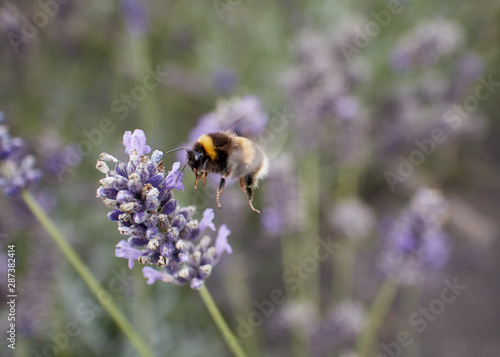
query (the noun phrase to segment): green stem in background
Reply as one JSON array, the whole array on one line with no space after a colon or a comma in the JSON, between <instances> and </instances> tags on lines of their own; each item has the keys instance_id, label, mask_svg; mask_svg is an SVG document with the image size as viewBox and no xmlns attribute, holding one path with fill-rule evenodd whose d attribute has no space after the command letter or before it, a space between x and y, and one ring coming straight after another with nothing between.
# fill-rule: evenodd
<instances>
[{"instance_id":1,"label":"green stem in background","mask_svg":"<svg viewBox=\"0 0 500 357\"><path fill-rule=\"evenodd\" d=\"M244 260L243 256L232 256L232 264L225 277L225 282L224 287L232 308L236 316L248 316L254 309L252 302L251 292L246 279L245 280L246 273L242 271L242 267L246 266ZM259 350L264 348L265 344L265 340L261 328L254 328L252 334L242 341L242 345L251 356L262 356L267 354Z\"/></svg>"},{"instance_id":2,"label":"green stem in background","mask_svg":"<svg viewBox=\"0 0 500 357\"><path fill-rule=\"evenodd\" d=\"M300 248L300 254L298 263L303 269L302 264L305 258L314 258L314 252L318 245L317 240L319 238L320 214L320 155L316 153L306 156L301 160L300 169L300 188L302 205L305 212L305 220L302 234L298 243ZM308 274L308 276L303 282L305 290L305 298L311 305L319 308L321 306L320 295L320 262L318 262L318 267Z\"/></svg>"},{"instance_id":3,"label":"green stem in background","mask_svg":"<svg viewBox=\"0 0 500 357\"><path fill-rule=\"evenodd\" d=\"M333 273L332 275L334 280L332 284L333 290L332 295L337 302L350 299L353 293L354 288L356 247L347 237L343 237L341 248L335 254L332 262L333 268ZM335 199L337 204L344 199L359 197L358 196L359 169L355 167L338 168L335 186Z\"/></svg>"},{"instance_id":4,"label":"green stem in background","mask_svg":"<svg viewBox=\"0 0 500 357\"><path fill-rule=\"evenodd\" d=\"M199 291L202 298L209 312L220 331L229 348L233 353L237 357L246 357L245 353L239 344L236 338L233 334L230 329L216 305L209 291L204 284Z\"/></svg>"},{"instance_id":5,"label":"green stem in background","mask_svg":"<svg viewBox=\"0 0 500 357\"><path fill-rule=\"evenodd\" d=\"M379 291L377 296L370 309L367 322L363 330L356 341L356 354L360 357L368 357L369 354L377 335L378 329L382 323L393 301L398 289L398 285L388 279L383 284Z\"/></svg>"},{"instance_id":6,"label":"green stem in background","mask_svg":"<svg viewBox=\"0 0 500 357\"><path fill-rule=\"evenodd\" d=\"M339 302L348 300L352 297L354 288L354 275L356 252L356 247L350 242L348 238L344 237L340 247L334 254L333 265L334 271L333 293L334 301Z\"/></svg>"},{"instance_id":7,"label":"green stem in background","mask_svg":"<svg viewBox=\"0 0 500 357\"><path fill-rule=\"evenodd\" d=\"M400 331L407 331L412 337L412 342L410 345L403 349L402 356L405 357L416 357L421 356L420 347L419 334L416 327L411 325L409 319L412 313L418 310L421 301L422 287L420 286L405 286L401 291L400 297L401 305L401 314Z\"/></svg>"},{"instance_id":8,"label":"green stem in background","mask_svg":"<svg viewBox=\"0 0 500 357\"><path fill-rule=\"evenodd\" d=\"M69 262L81 277L98 300L111 317L122 330L141 356L146 357L153 357L154 355L147 344L133 328L121 312L114 303L109 293L101 287L99 283L73 249L45 212L29 192L23 190L21 197L38 220L59 247Z\"/></svg>"},{"instance_id":9,"label":"green stem in background","mask_svg":"<svg viewBox=\"0 0 500 357\"><path fill-rule=\"evenodd\" d=\"M156 70L156 66L150 66L148 43L146 39L142 37L138 37L129 35L130 53L129 52L134 78L140 86L142 86L146 75L149 75L146 69L149 65L154 72ZM155 83L153 89L146 91L146 97L143 101L139 102L138 108L139 112L139 116L143 130L149 133L154 133L156 125L160 119L157 99L155 89L161 88L161 83Z\"/></svg>"},{"instance_id":10,"label":"green stem in background","mask_svg":"<svg viewBox=\"0 0 500 357\"><path fill-rule=\"evenodd\" d=\"M299 245L297 244L299 237L288 235L284 235L280 237L282 260L283 270L283 274L292 271L293 267L297 265L299 261ZM303 331L297 327L297 324L293 324L290 328L289 332L290 334L292 350L292 356L301 357L306 356L307 354L306 342L303 335ZM292 289L291 284L285 284L286 292L286 298L287 304L292 304L295 302L301 301L301 297L305 296L303 290L304 286L302 283L299 289Z\"/></svg>"},{"instance_id":11,"label":"green stem in background","mask_svg":"<svg viewBox=\"0 0 500 357\"><path fill-rule=\"evenodd\" d=\"M346 198L357 197L359 192L359 180L360 170L356 167L347 167L343 168L339 168L337 172L335 192L335 196L337 200Z\"/></svg>"}]
</instances>

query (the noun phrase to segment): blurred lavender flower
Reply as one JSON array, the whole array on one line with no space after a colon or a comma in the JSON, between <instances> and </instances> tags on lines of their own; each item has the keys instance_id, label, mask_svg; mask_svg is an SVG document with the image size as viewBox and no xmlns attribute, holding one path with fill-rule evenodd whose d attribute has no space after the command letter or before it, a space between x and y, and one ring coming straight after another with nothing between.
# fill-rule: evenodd
<instances>
[{"instance_id":1,"label":"blurred lavender flower","mask_svg":"<svg viewBox=\"0 0 500 357\"><path fill-rule=\"evenodd\" d=\"M470 86L484 73L484 64L482 59L475 53L471 52L468 52L463 55L455 66L454 71L454 76L448 90L448 99L451 101L461 101L466 96Z\"/></svg>"},{"instance_id":2,"label":"blurred lavender flower","mask_svg":"<svg viewBox=\"0 0 500 357\"><path fill-rule=\"evenodd\" d=\"M235 71L229 68L225 67L221 67L216 69L212 75L212 84L214 88L218 91L223 94L227 94L233 91L237 84L238 79Z\"/></svg>"},{"instance_id":3,"label":"blurred lavender flower","mask_svg":"<svg viewBox=\"0 0 500 357\"><path fill-rule=\"evenodd\" d=\"M390 279L403 284L413 284L417 283L426 277L428 273L439 268L445 264L449 256L450 248L447 236L443 230L442 226L447 215L447 203L439 191L426 188L417 191L409 204L408 208L398 218L385 222L381 228L381 233L384 239L383 249L378 263L380 268Z\"/></svg>"},{"instance_id":4,"label":"blurred lavender flower","mask_svg":"<svg viewBox=\"0 0 500 357\"><path fill-rule=\"evenodd\" d=\"M464 32L461 26L457 23L441 18L422 23L408 33L401 35L396 45L391 54L390 62L394 69L399 70L406 70L413 66L430 66L436 64L440 59L453 53L464 41Z\"/></svg>"},{"instance_id":5,"label":"blurred lavender flower","mask_svg":"<svg viewBox=\"0 0 500 357\"><path fill-rule=\"evenodd\" d=\"M364 310L361 304L354 302L344 302L332 310L328 315L325 320L312 329L311 338L311 351L313 356L330 356L333 350L342 344L352 341L363 327L366 319Z\"/></svg>"},{"instance_id":6,"label":"blurred lavender flower","mask_svg":"<svg viewBox=\"0 0 500 357\"><path fill-rule=\"evenodd\" d=\"M312 150L322 147L329 148L334 144L336 154L346 163L353 158L359 159L358 152L367 136L366 130L369 126L368 117L362 114L362 106L353 94L358 87L370 79L369 67L359 58L347 58L343 49L347 43L351 43L354 36L356 26L363 23L361 19L349 19L330 31L324 33L309 31L305 31L299 34L295 41L295 53L297 60L297 64L286 72L283 79L283 86L288 95L290 104L297 120L293 122L297 136L297 146L302 150ZM351 144L347 149L346 144Z\"/></svg>"},{"instance_id":7,"label":"blurred lavender flower","mask_svg":"<svg viewBox=\"0 0 500 357\"><path fill-rule=\"evenodd\" d=\"M268 114L263 110L261 101L256 97L251 95L247 95L241 98L234 97L229 100L218 102L216 109L212 112L205 114L200 117L197 125L189 132L189 140L195 140L204 134L222 130L230 129L239 135L246 136L255 136L262 132L266 126L268 121Z\"/></svg>"},{"instance_id":8,"label":"blurred lavender flower","mask_svg":"<svg viewBox=\"0 0 500 357\"><path fill-rule=\"evenodd\" d=\"M109 219L117 222L120 234L130 236L128 240L119 242L115 253L117 257L129 259L129 268L133 267L135 261L144 264L155 265L163 269L159 271L147 266L142 270L150 285L157 280L178 284L190 283L192 289L199 289L210 275L212 269L217 263L223 251L232 252L227 240L230 230L223 224L219 229L215 243L211 243L211 237L201 234L208 228L215 231L216 227L212 222L214 215L212 209L206 209L200 222L193 218L197 208L193 206L180 207L173 196L173 190L183 190L182 175L179 171L180 163L174 163L170 172L166 176L161 159L163 153L157 150L149 157L138 153L148 153L151 149L146 144L146 138L143 131L136 129L133 134L126 131L123 142L129 155L129 162L125 163L106 153L101 154L96 167L107 176L100 180L101 187L97 190L97 197L102 199L105 205L114 210L107 214ZM106 162L115 162L115 170L110 170Z\"/></svg>"},{"instance_id":9,"label":"blurred lavender flower","mask_svg":"<svg viewBox=\"0 0 500 357\"><path fill-rule=\"evenodd\" d=\"M265 207L262 211L261 218L261 226L268 235L277 237L286 234L292 234L297 232L301 226L303 216L300 210L298 181L293 158L290 154L285 153L274 159L274 165L270 168L270 172L266 180L264 199L264 203Z\"/></svg>"},{"instance_id":10,"label":"blurred lavender flower","mask_svg":"<svg viewBox=\"0 0 500 357\"><path fill-rule=\"evenodd\" d=\"M305 334L308 334L315 326L317 315L317 307L313 306L312 304L305 301L289 301L280 311L277 323L278 323L278 328L285 329L294 329L300 331Z\"/></svg>"},{"instance_id":11,"label":"blurred lavender flower","mask_svg":"<svg viewBox=\"0 0 500 357\"><path fill-rule=\"evenodd\" d=\"M347 199L338 202L330 213L330 221L333 229L337 230L341 234L345 236L353 243L360 243L368 238L372 234L375 223L375 216L371 207L358 199Z\"/></svg>"},{"instance_id":12,"label":"blurred lavender flower","mask_svg":"<svg viewBox=\"0 0 500 357\"><path fill-rule=\"evenodd\" d=\"M34 156L26 154L27 149L23 140L19 138L11 138L6 125L0 125L0 186L8 196L13 196L19 194L20 192L39 180L42 176L41 170L35 168L36 161Z\"/></svg>"},{"instance_id":13,"label":"blurred lavender flower","mask_svg":"<svg viewBox=\"0 0 500 357\"><path fill-rule=\"evenodd\" d=\"M143 0L122 0L121 3L122 14L126 26L128 31L132 36L137 37L142 37L146 35L149 29L150 23L149 12Z\"/></svg>"}]
</instances>

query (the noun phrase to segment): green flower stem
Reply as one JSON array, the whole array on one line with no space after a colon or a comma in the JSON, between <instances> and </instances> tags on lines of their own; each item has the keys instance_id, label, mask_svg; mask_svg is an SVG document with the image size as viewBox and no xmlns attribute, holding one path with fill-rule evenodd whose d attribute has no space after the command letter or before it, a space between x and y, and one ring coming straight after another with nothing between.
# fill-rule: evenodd
<instances>
[{"instance_id":1,"label":"green flower stem","mask_svg":"<svg viewBox=\"0 0 500 357\"><path fill-rule=\"evenodd\" d=\"M409 317L413 312L418 310L421 300L422 290L422 286L406 286L401 289L400 298L400 310L401 312L400 331L407 331L412 337L413 342L410 345L403 349L402 357L414 357L421 356L420 347L420 335L418 332L416 327L410 324Z\"/></svg>"},{"instance_id":2,"label":"green flower stem","mask_svg":"<svg viewBox=\"0 0 500 357\"><path fill-rule=\"evenodd\" d=\"M357 247L346 237L342 237L342 244L340 248L336 253L332 262L333 268L333 273L332 275L334 280L332 285L333 289L332 295L336 301L348 300L352 296L354 284L354 274L356 254ZM335 198L337 203L344 199L354 198L358 197L359 169L355 167L346 167L338 170L335 185Z\"/></svg>"},{"instance_id":3,"label":"green flower stem","mask_svg":"<svg viewBox=\"0 0 500 357\"><path fill-rule=\"evenodd\" d=\"M302 196L301 199L306 215L305 222L299 243L301 244L300 251L301 255L298 262L300 267L306 258L314 258L314 252L318 245L317 238L319 238L320 200L321 191L320 184L321 174L320 169L321 163L319 154L311 154L301 160L299 169L300 171L299 183ZM308 275L307 279L302 281L306 294L306 299L313 306L320 307L320 262L318 262L318 267Z\"/></svg>"},{"instance_id":4,"label":"green flower stem","mask_svg":"<svg viewBox=\"0 0 500 357\"><path fill-rule=\"evenodd\" d=\"M292 267L299 263L299 252L300 246L299 241L299 237L290 235L282 235L280 238L282 258L283 274L292 269ZM305 340L303 331L297 327L297 324L292 324L289 331L290 335L292 350L292 356L299 357L307 356L307 341ZM300 289L292 289L292 284L285 284L287 303L291 303L304 300L305 296L304 288L304 284L300 284Z\"/></svg>"},{"instance_id":5,"label":"green flower stem","mask_svg":"<svg viewBox=\"0 0 500 357\"><path fill-rule=\"evenodd\" d=\"M225 290L232 308L236 316L248 316L253 310L252 300L250 288L248 284L248 280L243 278L246 275L242 268L247 265L244 264L244 257L240 256L232 256L231 259L233 263L225 277ZM245 339L241 344L250 356L261 356L268 355L260 350L265 348L265 340L261 328L255 328L252 334Z\"/></svg>"},{"instance_id":6,"label":"green flower stem","mask_svg":"<svg viewBox=\"0 0 500 357\"><path fill-rule=\"evenodd\" d=\"M333 293L334 300L338 302L349 300L353 294L354 286L354 272L356 257L356 248L345 236L341 245L334 255L333 263L334 269Z\"/></svg>"},{"instance_id":7,"label":"green flower stem","mask_svg":"<svg viewBox=\"0 0 500 357\"><path fill-rule=\"evenodd\" d=\"M62 251L65 256L73 267L81 277L101 304L124 333L140 354L142 357L153 357L154 355L144 340L137 333L129 323L121 312L114 303L109 293L101 287L99 283L87 267L44 211L29 192L23 191L21 195L23 200Z\"/></svg>"},{"instance_id":8,"label":"green flower stem","mask_svg":"<svg viewBox=\"0 0 500 357\"><path fill-rule=\"evenodd\" d=\"M233 334L230 329L216 305L209 291L204 284L199 291L202 298L209 312L220 331L229 348L233 353L237 357L246 357L245 353L239 344L236 338Z\"/></svg>"},{"instance_id":9,"label":"green flower stem","mask_svg":"<svg viewBox=\"0 0 500 357\"><path fill-rule=\"evenodd\" d=\"M376 337L378 329L382 323L389 309L398 290L398 285L387 279L380 289L377 296L370 309L367 322L363 330L359 336L356 345L356 352L358 357L367 357L369 354Z\"/></svg>"}]
</instances>

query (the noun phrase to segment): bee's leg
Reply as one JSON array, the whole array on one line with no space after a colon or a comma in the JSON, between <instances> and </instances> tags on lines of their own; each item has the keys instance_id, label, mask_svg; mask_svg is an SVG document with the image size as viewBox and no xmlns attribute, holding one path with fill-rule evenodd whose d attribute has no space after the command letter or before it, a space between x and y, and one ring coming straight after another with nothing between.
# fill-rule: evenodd
<instances>
[{"instance_id":1,"label":"bee's leg","mask_svg":"<svg viewBox=\"0 0 500 357\"><path fill-rule=\"evenodd\" d=\"M197 187L198 183L202 177L203 176L203 172L200 174L199 175L197 171L195 171L195 175L194 190L197 190Z\"/></svg>"},{"instance_id":2,"label":"bee's leg","mask_svg":"<svg viewBox=\"0 0 500 357\"><path fill-rule=\"evenodd\" d=\"M240 178L240 187L245 190L244 192L246 193L247 197L247 201L249 204L252 210L260 214L260 211L254 208L252 203L254 195L254 192L253 187L255 183L255 177L251 174L244 177L242 181ZM241 184L244 183L244 186Z\"/></svg>"},{"instance_id":3,"label":"bee's leg","mask_svg":"<svg viewBox=\"0 0 500 357\"><path fill-rule=\"evenodd\" d=\"M203 185L204 187L206 183L206 179L208 175L208 172L204 172L203 181Z\"/></svg>"},{"instance_id":4,"label":"bee's leg","mask_svg":"<svg viewBox=\"0 0 500 357\"><path fill-rule=\"evenodd\" d=\"M216 197L218 208L219 209L221 209L222 208L220 202L220 196L224 189L225 185L225 178L222 177L219 184L217 191Z\"/></svg>"},{"instance_id":5,"label":"bee's leg","mask_svg":"<svg viewBox=\"0 0 500 357\"><path fill-rule=\"evenodd\" d=\"M202 171L203 181L203 185L204 187L206 183L206 179L208 174L207 170L207 166L209 162L209 160L206 160L204 163Z\"/></svg>"},{"instance_id":6,"label":"bee's leg","mask_svg":"<svg viewBox=\"0 0 500 357\"><path fill-rule=\"evenodd\" d=\"M242 177L239 179L240 187L241 189L244 194L246 194L246 188L245 179L246 178Z\"/></svg>"}]
</instances>

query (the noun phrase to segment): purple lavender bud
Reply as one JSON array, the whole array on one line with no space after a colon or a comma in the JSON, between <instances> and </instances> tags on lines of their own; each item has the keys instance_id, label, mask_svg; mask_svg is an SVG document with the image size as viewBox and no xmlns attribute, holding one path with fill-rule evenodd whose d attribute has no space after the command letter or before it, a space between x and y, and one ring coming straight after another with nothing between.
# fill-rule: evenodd
<instances>
[{"instance_id":1,"label":"purple lavender bud","mask_svg":"<svg viewBox=\"0 0 500 357\"><path fill-rule=\"evenodd\" d=\"M142 236L140 237L132 236L134 237L129 238L128 243L129 243L131 247L143 247L147 245L148 244L148 240Z\"/></svg>"},{"instance_id":2,"label":"purple lavender bud","mask_svg":"<svg viewBox=\"0 0 500 357\"><path fill-rule=\"evenodd\" d=\"M203 279L193 278L190 283L190 287L194 290L199 290L203 285L204 284L204 280Z\"/></svg>"},{"instance_id":3,"label":"purple lavender bud","mask_svg":"<svg viewBox=\"0 0 500 357\"><path fill-rule=\"evenodd\" d=\"M172 227L174 227L178 229L180 232L185 227L186 223L186 219L184 215L180 214L176 215L172 222Z\"/></svg>"},{"instance_id":4,"label":"purple lavender bud","mask_svg":"<svg viewBox=\"0 0 500 357\"><path fill-rule=\"evenodd\" d=\"M166 215L169 215L176 211L177 205L177 200L173 199L172 199L169 201L162 207L161 212L162 213Z\"/></svg>"},{"instance_id":5,"label":"purple lavender bud","mask_svg":"<svg viewBox=\"0 0 500 357\"><path fill-rule=\"evenodd\" d=\"M143 185L141 181L140 176L138 173L135 172L129 175L129 179L127 185L128 191L129 189L132 193L137 194L141 192L142 186Z\"/></svg>"},{"instance_id":6,"label":"purple lavender bud","mask_svg":"<svg viewBox=\"0 0 500 357\"><path fill-rule=\"evenodd\" d=\"M166 234L167 240L170 241L174 242L178 239L179 235L179 230L175 227L171 227L167 230Z\"/></svg>"},{"instance_id":7,"label":"purple lavender bud","mask_svg":"<svg viewBox=\"0 0 500 357\"><path fill-rule=\"evenodd\" d=\"M144 211L141 211L134 214L134 221L136 224L140 224L145 222L148 216L148 213Z\"/></svg>"},{"instance_id":8,"label":"purple lavender bud","mask_svg":"<svg viewBox=\"0 0 500 357\"><path fill-rule=\"evenodd\" d=\"M163 152L158 150L155 150L152 155L151 160L153 163L158 164L160 161L163 155Z\"/></svg>"},{"instance_id":9,"label":"purple lavender bud","mask_svg":"<svg viewBox=\"0 0 500 357\"><path fill-rule=\"evenodd\" d=\"M127 190L122 190L118 192L116 196L116 200L120 203L126 203L135 201L135 195L131 192Z\"/></svg>"},{"instance_id":10,"label":"purple lavender bud","mask_svg":"<svg viewBox=\"0 0 500 357\"><path fill-rule=\"evenodd\" d=\"M179 209L178 214L182 214L186 219L186 220L190 220L195 212L196 212L196 207L194 206L188 206Z\"/></svg>"},{"instance_id":11,"label":"purple lavender bud","mask_svg":"<svg viewBox=\"0 0 500 357\"><path fill-rule=\"evenodd\" d=\"M146 144L146 137L144 131L139 129L135 129L133 133L130 131L126 131L123 137L123 144L125 147L125 152L130 155L133 149L135 149L139 155L144 155L150 152L151 148Z\"/></svg>"},{"instance_id":12,"label":"purple lavender bud","mask_svg":"<svg viewBox=\"0 0 500 357\"><path fill-rule=\"evenodd\" d=\"M146 183L148 183L152 185L153 187L157 187L163 182L164 178L164 174L160 173L158 174L157 174L148 179Z\"/></svg>"},{"instance_id":13,"label":"purple lavender bud","mask_svg":"<svg viewBox=\"0 0 500 357\"><path fill-rule=\"evenodd\" d=\"M160 202L158 198L159 192L156 188L153 188L147 193L145 203L144 205L147 211L157 211L160 205Z\"/></svg>"},{"instance_id":14,"label":"purple lavender bud","mask_svg":"<svg viewBox=\"0 0 500 357\"><path fill-rule=\"evenodd\" d=\"M107 217L112 221L117 221L119 220L119 216L122 212L119 210L113 210L107 214Z\"/></svg>"},{"instance_id":15,"label":"purple lavender bud","mask_svg":"<svg viewBox=\"0 0 500 357\"><path fill-rule=\"evenodd\" d=\"M133 232L132 234L137 237L143 237L146 235L147 227L139 223L144 223L142 222L138 223L140 224L134 224L133 228ZM142 212L139 212L134 215L142 214ZM146 220L147 218L147 213L146 215Z\"/></svg>"},{"instance_id":16,"label":"purple lavender bud","mask_svg":"<svg viewBox=\"0 0 500 357\"><path fill-rule=\"evenodd\" d=\"M107 198L112 199L116 199L116 198L118 191L112 188L104 188L100 187L97 191L97 197L102 199Z\"/></svg>"},{"instance_id":17,"label":"purple lavender bud","mask_svg":"<svg viewBox=\"0 0 500 357\"><path fill-rule=\"evenodd\" d=\"M117 174L125 178L126 177L128 176L127 171L127 165L124 163L120 161L116 163L115 170Z\"/></svg>"},{"instance_id":18,"label":"purple lavender bud","mask_svg":"<svg viewBox=\"0 0 500 357\"><path fill-rule=\"evenodd\" d=\"M147 239L151 239L155 237L159 232L159 228L155 226L153 227L149 227L146 231L146 237Z\"/></svg>"},{"instance_id":19,"label":"purple lavender bud","mask_svg":"<svg viewBox=\"0 0 500 357\"><path fill-rule=\"evenodd\" d=\"M172 191L170 190L164 185L161 189L160 187L158 198L160 200L161 204L165 204L168 201L173 197Z\"/></svg>"}]
</instances>

